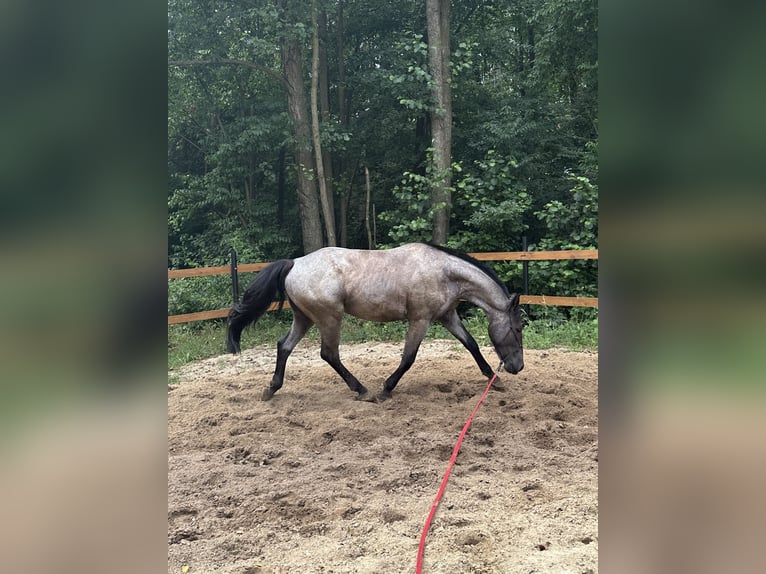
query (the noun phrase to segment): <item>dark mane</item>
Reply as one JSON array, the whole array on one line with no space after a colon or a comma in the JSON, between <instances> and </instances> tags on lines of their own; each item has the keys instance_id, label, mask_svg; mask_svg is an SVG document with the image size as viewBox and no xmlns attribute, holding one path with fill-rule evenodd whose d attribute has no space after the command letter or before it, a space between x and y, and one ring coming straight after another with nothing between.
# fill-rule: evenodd
<instances>
[{"instance_id":1,"label":"dark mane","mask_svg":"<svg viewBox=\"0 0 766 574\"><path fill-rule=\"evenodd\" d=\"M443 246L428 243L427 245L432 248L436 249L448 254L456 257L473 265L479 269L492 279L497 285L501 287L506 296L510 296L507 286L502 282L494 270L486 264L462 252Z\"/></svg>"}]
</instances>

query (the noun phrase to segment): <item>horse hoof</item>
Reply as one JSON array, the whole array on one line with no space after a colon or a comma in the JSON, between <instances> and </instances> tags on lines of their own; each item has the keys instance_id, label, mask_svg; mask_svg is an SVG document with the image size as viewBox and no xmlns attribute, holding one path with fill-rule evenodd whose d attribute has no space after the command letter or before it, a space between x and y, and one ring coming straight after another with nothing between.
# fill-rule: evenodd
<instances>
[{"instance_id":1,"label":"horse hoof","mask_svg":"<svg viewBox=\"0 0 766 574\"><path fill-rule=\"evenodd\" d=\"M356 398L356 400L360 401L371 402L377 402L376 397L367 391L363 391L365 392L359 394Z\"/></svg>"},{"instance_id":2,"label":"horse hoof","mask_svg":"<svg viewBox=\"0 0 766 574\"><path fill-rule=\"evenodd\" d=\"M385 401L391 398L391 394L390 393L385 391L381 391L377 396L376 398L376 402L380 403Z\"/></svg>"},{"instance_id":3,"label":"horse hoof","mask_svg":"<svg viewBox=\"0 0 766 574\"><path fill-rule=\"evenodd\" d=\"M274 391L270 388L269 387L265 388L262 394L261 399L263 401L267 401L271 399L274 395Z\"/></svg>"}]
</instances>

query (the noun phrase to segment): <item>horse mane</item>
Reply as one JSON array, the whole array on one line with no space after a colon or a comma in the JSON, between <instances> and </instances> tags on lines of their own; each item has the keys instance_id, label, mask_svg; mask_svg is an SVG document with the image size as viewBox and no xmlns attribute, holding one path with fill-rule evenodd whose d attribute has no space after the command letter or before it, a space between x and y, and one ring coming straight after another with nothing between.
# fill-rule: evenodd
<instances>
[{"instance_id":1,"label":"horse mane","mask_svg":"<svg viewBox=\"0 0 766 574\"><path fill-rule=\"evenodd\" d=\"M500 286L506 296L510 296L508 288L501 280L494 270L486 264L464 253L445 246L437 245L431 243L427 243L428 246L458 258L466 262L471 264L479 269L492 279L498 286Z\"/></svg>"}]
</instances>

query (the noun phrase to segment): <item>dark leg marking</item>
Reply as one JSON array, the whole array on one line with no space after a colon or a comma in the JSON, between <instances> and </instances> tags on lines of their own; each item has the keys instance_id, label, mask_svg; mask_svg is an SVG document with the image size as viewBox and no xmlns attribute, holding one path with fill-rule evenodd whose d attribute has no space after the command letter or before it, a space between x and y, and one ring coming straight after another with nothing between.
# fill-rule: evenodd
<instances>
[{"instance_id":1,"label":"dark leg marking","mask_svg":"<svg viewBox=\"0 0 766 574\"><path fill-rule=\"evenodd\" d=\"M379 401L387 400L403 375L408 371L414 362L420 345L429 327L430 321L426 320L410 321L401 362L397 369L389 376L384 385L384 388L378 396Z\"/></svg>"},{"instance_id":2,"label":"dark leg marking","mask_svg":"<svg viewBox=\"0 0 766 574\"><path fill-rule=\"evenodd\" d=\"M290 331L278 341L277 348L277 358L275 370L270 385L263 391L262 400L267 401L282 387L287 359L297 344L303 337L311 326L314 323L298 309L293 307L294 316Z\"/></svg>"},{"instance_id":3,"label":"dark leg marking","mask_svg":"<svg viewBox=\"0 0 766 574\"><path fill-rule=\"evenodd\" d=\"M458 339L471 354L482 372L488 378L493 376L494 372L492 368L484 358L479 349L478 344L462 323L456 310L453 310L438 321L454 336Z\"/></svg>"},{"instance_id":4,"label":"dark leg marking","mask_svg":"<svg viewBox=\"0 0 766 574\"><path fill-rule=\"evenodd\" d=\"M351 391L358 392L357 400L370 400L367 389L359 381L354 375L350 373L340 360L339 348L341 319L331 319L324 321L322 325L318 325L322 339L320 356L324 360L340 375Z\"/></svg>"}]
</instances>

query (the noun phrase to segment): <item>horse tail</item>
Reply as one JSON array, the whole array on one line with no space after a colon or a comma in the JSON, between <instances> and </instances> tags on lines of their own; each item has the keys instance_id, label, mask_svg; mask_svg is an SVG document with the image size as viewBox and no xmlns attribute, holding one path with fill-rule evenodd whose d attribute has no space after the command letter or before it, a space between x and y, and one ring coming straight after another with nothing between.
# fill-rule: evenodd
<instances>
[{"instance_id":1,"label":"horse tail","mask_svg":"<svg viewBox=\"0 0 766 574\"><path fill-rule=\"evenodd\" d=\"M294 261L285 259L276 261L260 271L244 293L241 302L235 304L231 309L228 315L227 344L227 350L231 353L235 354L240 352L240 344L241 334L245 327L258 320L268 308L277 293L279 294L279 309L281 309L285 299L285 278L294 265Z\"/></svg>"}]
</instances>

